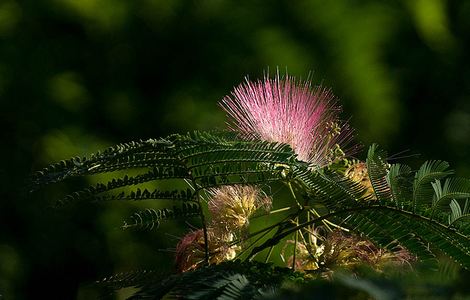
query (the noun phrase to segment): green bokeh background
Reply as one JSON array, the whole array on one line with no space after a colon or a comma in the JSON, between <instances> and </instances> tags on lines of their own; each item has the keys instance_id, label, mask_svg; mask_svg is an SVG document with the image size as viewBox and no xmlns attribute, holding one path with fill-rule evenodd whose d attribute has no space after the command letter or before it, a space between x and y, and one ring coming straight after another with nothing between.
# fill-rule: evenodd
<instances>
[{"instance_id":1,"label":"green bokeh background","mask_svg":"<svg viewBox=\"0 0 470 300\"><path fill-rule=\"evenodd\" d=\"M41 295L61 299L87 299L95 296L86 286L95 280L120 271L172 266L171 253L158 250L174 247L177 240L164 232L179 235L173 224L164 225L159 232L136 233L119 230L123 217L138 204L81 204L54 211L49 205L58 197L80 186L106 177L88 179L58 186L51 190L30 194L24 188L28 174L50 163L73 156L86 154L120 142L164 136L171 133L200 129L224 128L225 117L216 103L245 77L258 78L267 70L288 70L289 74L304 78L312 73L313 81L331 87L344 106L344 116L357 129L357 140L366 146L377 141L393 155L407 149L421 156L403 160L414 166L428 158L448 160L460 176L470 176L470 1L420 0L398 1L327 1L305 0L294 1L158 0L121 1L115 0L0 0L0 92L2 137L0 177L1 181L0 218L0 293L7 299L34 299Z\"/></svg>"}]
</instances>

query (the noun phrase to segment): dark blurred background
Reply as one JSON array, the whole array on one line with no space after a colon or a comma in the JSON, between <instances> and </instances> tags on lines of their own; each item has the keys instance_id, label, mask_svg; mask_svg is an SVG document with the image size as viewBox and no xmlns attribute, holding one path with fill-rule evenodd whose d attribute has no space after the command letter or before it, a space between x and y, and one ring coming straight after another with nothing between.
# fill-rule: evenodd
<instances>
[{"instance_id":1,"label":"dark blurred background","mask_svg":"<svg viewBox=\"0 0 470 300\"><path fill-rule=\"evenodd\" d=\"M161 232L135 233L119 230L126 204L97 205L87 204L56 210L50 207L55 198L78 187L73 184L59 186L52 192L26 193L25 184L30 173L58 160L89 153L120 142L164 136L176 132L224 127L224 115L216 104L248 75L252 78L261 77L266 70L287 69L290 75L304 78L313 72L313 81L331 87L344 106L344 115L357 130L357 140L366 146L377 141L392 155L408 149L404 155L421 154L417 157L402 159L414 166L430 158L448 160L460 176L470 176L470 1L421 0L407 1L299 1L153 0L126 1L100 0L0 0L0 90L2 138L0 176L1 184L0 219L0 293L6 299L34 299L41 295L61 299L87 299L96 296L87 286L95 280L120 271L171 266L171 253L159 250L174 247L176 239ZM97 177L86 182L94 182L107 177Z\"/></svg>"}]
</instances>

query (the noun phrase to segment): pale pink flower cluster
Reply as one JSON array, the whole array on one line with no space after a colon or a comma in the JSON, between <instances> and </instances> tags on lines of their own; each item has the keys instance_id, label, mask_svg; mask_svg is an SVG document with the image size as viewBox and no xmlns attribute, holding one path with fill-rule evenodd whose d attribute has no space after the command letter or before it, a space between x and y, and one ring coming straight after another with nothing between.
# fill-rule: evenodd
<instances>
[{"instance_id":1,"label":"pale pink flower cluster","mask_svg":"<svg viewBox=\"0 0 470 300\"><path fill-rule=\"evenodd\" d=\"M245 228L249 224L249 219L257 210L261 209L268 211L271 207L271 199L262 193L260 189L256 187L247 185L235 185L233 186L225 186L215 189L208 190L211 197L210 201L208 203L208 207L212 217L211 223L214 227L227 232L238 231Z\"/></svg>"},{"instance_id":2,"label":"pale pink flower cluster","mask_svg":"<svg viewBox=\"0 0 470 300\"><path fill-rule=\"evenodd\" d=\"M204 234L202 229L193 231L184 236L177 245L176 248L175 262L179 272L184 272L198 268L202 264L204 263L205 255L205 247ZM212 228L208 228L207 235L208 233L208 248L210 257L209 262L211 264L217 264L221 262L234 259L237 251L240 247L228 245L234 238L230 235L221 235Z\"/></svg>"},{"instance_id":3,"label":"pale pink flower cluster","mask_svg":"<svg viewBox=\"0 0 470 300\"><path fill-rule=\"evenodd\" d=\"M220 106L225 110L230 119L229 128L234 131L239 132L242 138L250 140L261 140L289 144L298 156L298 159L322 167L344 156L344 148L351 139L351 130L348 125L339 121L340 107L336 105L335 97L329 89L322 87L312 87L310 81L297 81L288 75L281 79L278 74L274 79L265 76L264 80L252 81L247 80L234 89L231 95L227 96L220 102Z\"/></svg>"},{"instance_id":4,"label":"pale pink flower cluster","mask_svg":"<svg viewBox=\"0 0 470 300\"><path fill-rule=\"evenodd\" d=\"M234 259L240 247L235 245L231 245L237 234L242 234L247 228L249 222L249 218L257 211L261 209L267 212L271 207L272 201L257 187L246 185L234 185L210 189L208 192L209 196L208 206L210 214L212 218L208 224L207 229L209 257L209 263L216 264L228 260ZM205 253L204 236L203 229L192 232L183 237L176 247L176 263L179 271L183 272L197 268L204 261Z\"/></svg>"}]
</instances>

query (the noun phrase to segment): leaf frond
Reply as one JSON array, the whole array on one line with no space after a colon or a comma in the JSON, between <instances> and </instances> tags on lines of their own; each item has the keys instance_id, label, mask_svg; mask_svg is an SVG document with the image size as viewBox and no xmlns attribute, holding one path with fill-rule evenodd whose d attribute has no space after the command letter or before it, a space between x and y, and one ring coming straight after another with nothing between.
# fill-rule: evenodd
<instances>
[{"instance_id":1,"label":"leaf frond","mask_svg":"<svg viewBox=\"0 0 470 300\"><path fill-rule=\"evenodd\" d=\"M432 205L434 209L441 207L446 206L454 199L465 199L470 198L470 180L463 178L447 178L442 186L440 179L435 181L431 183L435 193L435 197L433 197Z\"/></svg>"},{"instance_id":2,"label":"leaf frond","mask_svg":"<svg viewBox=\"0 0 470 300\"><path fill-rule=\"evenodd\" d=\"M179 189L169 190L163 190L155 189L151 190L138 188L134 191L127 192L125 191L115 194L107 194L100 196L94 196L93 200L98 202L107 201L121 201L125 200L129 201L152 200L165 200L188 201L194 201L194 194L192 190L188 188L184 190Z\"/></svg>"},{"instance_id":3,"label":"leaf frond","mask_svg":"<svg viewBox=\"0 0 470 300\"><path fill-rule=\"evenodd\" d=\"M307 194L306 196L316 202L322 203L326 207L332 212L349 207L356 207L362 205L368 205L370 199L371 199L370 195L365 194L365 188L359 183L354 182L335 173L327 170L322 170L322 172L313 172L307 169L302 169L296 168L295 173L296 183L300 185L301 189L306 190Z\"/></svg>"},{"instance_id":4,"label":"leaf frond","mask_svg":"<svg viewBox=\"0 0 470 300\"><path fill-rule=\"evenodd\" d=\"M402 208L411 208L411 204L413 195L412 186L412 174L411 169L409 166L401 164L392 164L387 175L386 179L389 185L395 205Z\"/></svg>"},{"instance_id":5,"label":"leaf frond","mask_svg":"<svg viewBox=\"0 0 470 300\"><path fill-rule=\"evenodd\" d=\"M131 228L138 229L151 230L159 227L161 221L178 218L187 218L192 217L199 216L200 210L198 203L193 203L185 202L179 207L174 205L172 209L165 208L161 209L147 209L134 213L131 217L129 222L124 222L123 229L127 229Z\"/></svg>"},{"instance_id":6,"label":"leaf frond","mask_svg":"<svg viewBox=\"0 0 470 300\"><path fill-rule=\"evenodd\" d=\"M160 164L165 165L171 164L172 160L171 157L163 157L170 145L168 141L161 139L159 140L151 139L144 141L135 141L116 145L107 149L102 152L98 152L87 157L76 157L53 164L32 175L31 182L31 190L35 190L40 186L61 181L70 177L86 175L112 171L120 169L138 167L146 167Z\"/></svg>"},{"instance_id":7,"label":"leaf frond","mask_svg":"<svg viewBox=\"0 0 470 300\"><path fill-rule=\"evenodd\" d=\"M366 236L379 244L380 246L385 247L395 239L403 246L413 253L423 261L431 261L439 253L444 253L465 268L470 269L470 236L466 236L458 231L427 217L414 214L410 212L394 208L383 206L372 207L350 214L351 218L345 218L345 223L352 227L350 228Z\"/></svg>"},{"instance_id":8,"label":"leaf frond","mask_svg":"<svg viewBox=\"0 0 470 300\"><path fill-rule=\"evenodd\" d=\"M369 149L366 161L369 178L375 194L378 201L385 204L389 204L393 199L393 195L387 180L388 169L388 165L386 161L387 153L384 151L379 149L377 144L372 144Z\"/></svg>"},{"instance_id":9,"label":"leaf frond","mask_svg":"<svg viewBox=\"0 0 470 300\"><path fill-rule=\"evenodd\" d=\"M154 270L135 270L137 271L124 272L118 273L108 277L102 279L95 282L98 287L102 287L109 290L116 290L121 289L127 287L137 286L149 282L160 279L163 275L159 273Z\"/></svg>"},{"instance_id":10,"label":"leaf frond","mask_svg":"<svg viewBox=\"0 0 470 300\"><path fill-rule=\"evenodd\" d=\"M455 199L453 199L450 204L451 214L448 216L449 226L454 224L464 219L470 219L470 202L467 198L464 204L463 209L460 205Z\"/></svg>"},{"instance_id":11,"label":"leaf frond","mask_svg":"<svg viewBox=\"0 0 470 300\"><path fill-rule=\"evenodd\" d=\"M131 200L154 199L168 199L168 197L158 198L158 195L165 196L167 194L162 194L155 191L151 192L148 196L148 191L144 193L146 196L140 199L130 197L123 192L118 194L122 196L115 196L117 199L111 199L112 197L108 195L102 196L98 196L98 195L117 189L125 187L132 186L155 180L190 178L185 168L177 167L179 168L163 167L154 167L152 170L145 173L134 176L130 176L126 175L121 178L115 178L105 183L99 183L68 195L58 201L56 205L59 206L73 202L90 199L100 200L125 200L123 199ZM186 196L181 195L184 199Z\"/></svg>"},{"instance_id":12,"label":"leaf frond","mask_svg":"<svg viewBox=\"0 0 470 300\"><path fill-rule=\"evenodd\" d=\"M257 262L242 262L237 260L225 262L215 265L205 266L193 271L171 276L164 280L151 283L142 286L136 294L130 298L135 300L140 299L158 299L162 298L175 299L256 299L263 295L265 291L270 291L278 289L284 281L303 279L302 273L296 273L287 268L274 267L270 264L265 264Z\"/></svg>"},{"instance_id":13,"label":"leaf frond","mask_svg":"<svg viewBox=\"0 0 470 300\"><path fill-rule=\"evenodd\" d=\"M435 160L425 162L415 174L415 178L413 184L413 212L420 206L424 204L432 202L433 189L431 183L436 180L443 178L449 175L453 174L453 171L448 169L450 165L444 161Z\"/></svg>"}]
</instances>

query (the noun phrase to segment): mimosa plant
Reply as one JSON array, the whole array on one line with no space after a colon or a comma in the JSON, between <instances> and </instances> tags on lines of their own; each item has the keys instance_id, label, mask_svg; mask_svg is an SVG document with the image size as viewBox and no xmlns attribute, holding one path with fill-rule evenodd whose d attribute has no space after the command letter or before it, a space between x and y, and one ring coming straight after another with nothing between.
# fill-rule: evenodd
<instances>
[{"instance_id":1,"label":"mimosa plant","mask_svg":"<svg viewBox=\"0 0 470 300\"><path fill-rule=\"evenodd\" d=\"M229 118L227 132L195 132L120 144L85 158L74 158L54 164L35 174L32 181L35 188L75 177L131 169L140 171L138 175L129 176L94 185L65 197L60 203L92 198L96 201L153 200L171 204L166 208L144 210L136 213L124 224L124 228L156 228L161 223L176 219L199 219L200 228L189 229L176 245L174 274L163 277L156 272L139 272L117 275L101 282L105 286L116 289L131 285L138 288L132 299L156 299L167 296L195 299L276 297L281 294L287 282L314 282L319 279L334 282L346 271L360 276L364 264L377 273L385 273L392 268L401 272L411 272L423 264L431 269L437 265L437 257L447 256L465 269L470 268L470 180L450 177L453 173L445 161L426 161L416 172L404 164L389 164L386 152L375 145L370 145L365 162L352 157L360 150L353 142L353 131L348 124L339 119L340 107L331 91L323 87L313 87L309 81L298 81L288 76L278 77L244 82L219 103ZM167 190L138 188L143 183L170 180L180 180L186 187ZM289 194L291 199L281 201L271 187L281 185ZM252 228L249 221L254 218L262 220L263 227ZM282 258L283 266L273 266L274 254Z\"/></svg>"}]
</instances>

